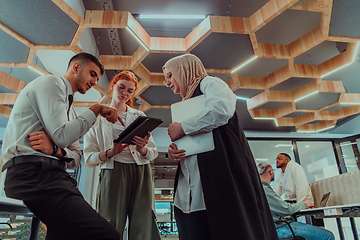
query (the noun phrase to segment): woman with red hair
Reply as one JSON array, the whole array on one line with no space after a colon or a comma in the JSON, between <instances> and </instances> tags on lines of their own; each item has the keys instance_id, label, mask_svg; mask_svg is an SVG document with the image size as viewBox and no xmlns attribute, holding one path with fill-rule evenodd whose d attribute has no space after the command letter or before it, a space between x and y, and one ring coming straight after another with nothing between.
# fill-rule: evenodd
<instances>
[{"instance_id":1,"label":"woman with red hair","mask_svg":"<svg viewBox=\"0 0 360 240\"><path fill-rule=\"evenodd\" d=\"M115 124L111 124L102 117L98 117L94 125L85 136L84 141L84 148L85 166L92 167L100 166L101 170L99 177L99 183L97 193L96 208L99 213L113 224L122 235L124 231L127 217L129 221L128 239L133 240L147 240L161 239L152 209L153 205L153 181L150 161L156 158L158 154L156 146L150 133L144 138L136 136L133 139L131 145L118 143L113 143L113 140L129 125L139 116L146 116L143 112L132 108L132 103L135 93L138 89L138 82L135 74L129 71L123 71L115 76L112 80L109 86L113 93L110 105L117 109L122 121L117 121Z\"/></svg>"}]
</instances>

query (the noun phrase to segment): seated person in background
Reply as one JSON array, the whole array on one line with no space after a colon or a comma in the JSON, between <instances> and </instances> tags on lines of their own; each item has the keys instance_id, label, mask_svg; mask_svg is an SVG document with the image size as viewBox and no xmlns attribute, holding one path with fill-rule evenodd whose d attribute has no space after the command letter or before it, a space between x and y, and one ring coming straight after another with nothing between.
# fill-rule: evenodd
<instances>
[{"instance_id":1,"label":"seated person in background","mask_svg":"<svg viewBox=\"0 0 360 240\"><path fill-rule=\"evenodd\" d=\"M314 207L312 203L307 200L304 202L292 203L288 203L281 199L271 187L270 185L271 181L274 181L274 172L272 166L266 162L262 162L257 165L257 167L264 190L270 209L274 221L283 219L289 222L296 236L300 236L305 238L308 240L331 240L335 239L334 235L328 230L324 229L314 226L308 224L297 222L295 220L291 215L302 209L310 208ZM284 223L275 223L276 228L279 239L287 238L293 236L288 226Z\"/></svg>"},{"instance_id":2,"label":"seated person in background","mask_svg":"<svg viewBox=\"0 0 360 240\"><path fill-rule=\"evenodd\" d=\"M281 197L284 193L285 199L284 197L285 201L294 203L299 202L303 202L306 200L311 201L309 202L314 203L314 202L310 187L304 171L302 167L297 163L295 161L291 161L291 159L289 155L285 153L279 153L276 159L276 167L282 170L277 177L274 186L274 191Z\"/></svg>"}]
</instances>

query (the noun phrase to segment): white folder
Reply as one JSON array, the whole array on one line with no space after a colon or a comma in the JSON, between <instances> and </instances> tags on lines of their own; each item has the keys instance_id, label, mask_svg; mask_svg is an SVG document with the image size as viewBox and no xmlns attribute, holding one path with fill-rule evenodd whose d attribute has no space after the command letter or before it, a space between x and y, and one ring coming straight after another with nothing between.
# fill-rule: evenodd
<instances>
[{"instance_id":1,"label":"white folder","mask_svg":"<svg viewBox=\"0 0 360 240\"><path fill-rule=\"evenodd\" d=\"M189 156L205 152L211 151L215 149L214 143L212 131L211 132L194 134L195 135L187 135L174 142L179 150L182 149L186 151L184 156ZM172 122L181 122L194 116L198 114L198 112L205 108L205 95L201 95L196 97L185 100L171 105Z\"/></svg>"}]
</instances>

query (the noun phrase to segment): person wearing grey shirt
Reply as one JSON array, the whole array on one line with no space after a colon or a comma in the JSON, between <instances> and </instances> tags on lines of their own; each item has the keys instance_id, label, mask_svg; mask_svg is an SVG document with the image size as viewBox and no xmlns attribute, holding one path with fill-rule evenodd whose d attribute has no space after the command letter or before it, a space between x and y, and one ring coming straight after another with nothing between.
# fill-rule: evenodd
<instances>
[{"instance_id":1,"label":"person wearing grey shirt","mask_svg":"<svg viewBox=\"0 0 360 240\"><path fill-rule=\"evenodd\" d=\"M119 239L120 235L116 230L106 219L101 217L84 199L80 192L76 187L77 183L66 171L67 168L76 169L80 163L81 154L78 140L91 128L99 114L104 117L110 122L114 123L119 117L116 109L102 104L95 104L82 114L78 116L71 105L74 92L85 93L95 85L104 71L103 65L93 55L86 53L79 53L70 60L67 71L63 77L50 75L41 76L29 83L20 93L11 112L4 136L2 151L3 156L6 162L2 167L3 172L7 168L4 189L7 197L22 200L27 207L47 226L47 239Z\"/></svg>"},{"instance_id":2,"label":"person wearing grey shirt","mask_svg":"<svg viewBox=\"0 0 360 240\"><path fill-rule=\"evenodd\" d=\"M262 162L257 165L257 167L260 177L270 209L273 219L275 222L278 220L285 220L289 222L291 226L294 231L296 236L301 236L308 240L331 240L335 239L334 235L328 230L300 222L296 222L294 218L290 216L302 209L313 208L314 206L311 202L307 200L303 202L292 203L288 203L281 199L279 195L274 191L270 185L271 182L274 181L274 172L272 167L270 163L266 162ZM275 223L279 239L287 238L292 236L291 230L289 228L286 223L280 223Z\"/></svg>"}]
</instances>

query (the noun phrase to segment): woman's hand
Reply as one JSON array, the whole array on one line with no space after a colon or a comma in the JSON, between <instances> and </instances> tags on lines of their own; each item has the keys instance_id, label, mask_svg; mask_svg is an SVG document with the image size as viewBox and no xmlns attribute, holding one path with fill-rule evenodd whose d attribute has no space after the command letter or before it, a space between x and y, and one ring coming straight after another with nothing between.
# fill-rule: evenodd
<instances>
[{"instance_id":1,"label":"woman's hand","mask_svg":"<svg viewBox=\"0 0 360 240\"><path fill-rule=\"evenodd\" d=\"M185 135L185 134L182 128L181 123L175 122L174 122L170 124L168 128L168 134L170 137L172 142L173 142L179 139Z\"/></svg>"},{"instance_id":2,"label":"woman's hand","mask_svg":"<svg viewBox=\"0 0 360 240\"><path fill-rule=\"evenodd\" d=\"M168 152L171 158L172 158L176 161L179 162L185 160L184 154L185 156L185 150L181 149L182 150L178 150L177 146L173 143L171 143L168 148Z\"/></svg>"},{"instance_id":3,"label":"woman's hand","mask_svg":"<svg viewBox=\"0 0 360 240\"><path fill-rule=\"evenodd\" d=\"M148 142L151 135L149 131L148 134L148 135L143 138L136 136L132 139L132 144L133 142L136 146L136 150L142 155L145 156L147 152L147 148L146 145Z\"/></svg>"},{"instance_id":4,"label":"woman's hand","mask_svg":"<svg viewBox=\"0 0 360 240\"><path fill-rule=\"evenodd\" d=\"M113 148L108 151L108 156L112 156L111 157L122 152L125 148L129 146L129 144L115 143L114 144Z\"/></svg>"}]
</instances>

